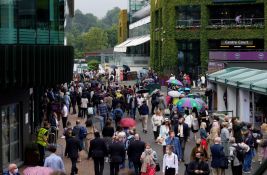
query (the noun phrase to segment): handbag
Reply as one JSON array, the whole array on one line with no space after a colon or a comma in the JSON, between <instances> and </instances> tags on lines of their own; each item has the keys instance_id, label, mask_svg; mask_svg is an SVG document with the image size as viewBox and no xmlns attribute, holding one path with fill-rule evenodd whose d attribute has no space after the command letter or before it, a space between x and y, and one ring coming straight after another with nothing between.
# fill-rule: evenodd
<instances>
[{"instance_id":1,"label":"handbag","mask_svg":"<svg viewBox=\"0 0 267 175\"><path fill-rule=\"evenodd\" d=\"M158 144L162 144L165 140L164 138L159 136L156 140L156 141Z\"/></svg>"},{"instance_id":2,"label":"handbag","mask_svg":"<svg viewBox=\"0 0 267 175\"><path fill-rule=\"evenodd\" d=\"M156 172L159 172L160 170L160 164L158 163L156 163Z\"/></svg>"},{"instance_id":3,"label":"handbag","mask_svg":"<svg viewBox=\"0 0 267 175\"><path fill-rule=\"evenodd\" d=\"M88 110L88 115L93 115L94 113L94 108L92 107L88 107L87 112Z\"/></svg>"}]
</instances>

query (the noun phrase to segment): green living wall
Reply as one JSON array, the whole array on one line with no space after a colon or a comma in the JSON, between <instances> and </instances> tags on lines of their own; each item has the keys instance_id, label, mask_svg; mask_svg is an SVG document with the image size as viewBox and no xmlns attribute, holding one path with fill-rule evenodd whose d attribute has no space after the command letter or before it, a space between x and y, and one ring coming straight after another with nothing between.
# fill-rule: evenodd
<instances>
[{"instance_id":1,"label":"green living wall","mask_svg":"<svg viewBox=\"0 0 267 175\"><path fill-rule=\"evenodd\" d=\"M177 58L178 51L177 44L177 40L200 40L200 52L201 66L203 71L207 70L208 62L208 40L211 39L265 39L265 49L267 49L267 28L251 28L247 27L235 28L210 28L208 25L209 14L208 5L219 5L213 3L212 0L151 0L151 39L150 44L151 48L150 51L151 66L162 74L166 74L177 70L178 59ZM201 13L201 28L182 28L176 29L176 11L175 7L181 5L200 5ZM265 26L267 26L267 3L263 0L257 0L256 3L264 3L265 15ZM158 11L162 15L155 15ZM161 43L161 47L159 47L158 43ZM157 24L162 24L156 26L156 22ZM227 5L231 5L228 2Z\"/></svg>"}]
</instances>

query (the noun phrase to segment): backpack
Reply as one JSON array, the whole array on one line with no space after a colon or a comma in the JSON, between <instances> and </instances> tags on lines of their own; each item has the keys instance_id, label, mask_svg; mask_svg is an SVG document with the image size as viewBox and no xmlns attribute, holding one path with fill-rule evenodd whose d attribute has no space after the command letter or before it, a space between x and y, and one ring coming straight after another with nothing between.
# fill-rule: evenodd
<instances>
[{"instance_id":1,"label":"backpack","mask_svg":"<svg viewBox=\"0 0 267 175\"><path fill-rule=\"evenodd\" d=\"M81 127L79 133L79 139L83 139L86 138L87 134L87 129L85 127Z\"/></svg>"},{"instance_id":2,"label":"backpack","mask_svg":"<svg viewBox=\"0 0 267 175\"><path fill-rule=\"evenodd\" d=\"M240 162L243 162L244 160L245 155L245 151L238 145L236 146L235 147L235 151L236 149L235 154L235 155Z\"/></svg>"},{"instance_id":3,"label":"backpack","mask_svg":"<svg viewBox=\"0 0 267 175\"><path fill-rule=\"evenodd\" d=\"M122 114L119 110L115 110L114 113L116 123L117 122L119 122L122 118Z\"/></svg>"},{"instance_id":4,"label":"backpack","mask_svg":"<svg viewBox=\"0 0 267 175\"><path fill-rule=\"evenodd\" d=\"M130 135L132 136L128 136L126 142L125 141L125 146L126 150L127 150L130 144L135 140L134 136Z\"/></svg>"}]
</instances>

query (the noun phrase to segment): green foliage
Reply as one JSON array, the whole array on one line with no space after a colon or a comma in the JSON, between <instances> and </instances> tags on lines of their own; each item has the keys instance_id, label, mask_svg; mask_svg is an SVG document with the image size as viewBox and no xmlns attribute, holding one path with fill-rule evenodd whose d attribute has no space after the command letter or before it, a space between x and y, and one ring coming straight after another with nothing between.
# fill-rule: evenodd
<instances>
[{"instance_id":1,"label":"green foliage","mask_svg":"<svg viewBox=\"0 0 267 175\"><path fill-rule=\"evenodd\" d=\"M200 52L201 66L203 71L207 69L208 63L209 52L208 47L208 40L213 39L265 39L265 50L267 47L267 27L264 28L260 26L248 27L240 27L240 28L231 26L222 28L211 27L208 25L209 13L208 5L213 5L212 0L151 0L151 27L150 56L150 61L151 67L155 68L160 71L161 75L177 69L177 57L178 51L177 44L176 40L200 40ZM176 28L176 12L175 7L183 5L200 5L201 11L201 28L186 28L181 26ZM156 19L156 11L158 11L161 13L162 19L162 26L156 27L156 20L161 20L161 19ZM256 3L264 3L265 12L267 11L267 2L264 0L256 0ZM157 43L163 41L162 48L158 48ZM265 26L267 26L267 13L265 13L265 22ZM157 1L157 5L155 2Z\"/></svg>"},{"instance_id":2,"label":"green foliage","mask_svg":"<svg viewBox=\"0 0 267 175\"><path fill-rule=\"evenodd\" d=\"M118 16L120 11L121 10L117 7L107 12L107 13L103 19L99 19L91 13L83 14L80 10L76 10L74 18L67 18L69 22L67 24L66 28L65 28L67 40L67 44L74 47L75 54L75 58L84 58L84 52L88 52L93 51L104 49L108 47L113 47L117 44L118 22Z\"/></svg>"},{"instance_id":3,"label":"green foliage","mask_svg":"<svg viewBox=\"0 0 267 175\"><path fill-rule=\"evenodd\" d=\"M82 35L84 44L84 49L87 51L92 51L101 50L107 48L108 44L108 39L107 32L100 28L96 27L92 27L90 30Z\"/></svg>"},{"instance_id":4,"label":"green foliage","mask_svg":"<svg viewBox=\"0 0 267 175\"><path fill-rule=\"evenodd\" d=\"M98 68L99 63L100 65L100 61L98 60L92 59L94 60L92 60L87 63L88 65L89 70L97 70Z\"/></svg>"}]
</instances>

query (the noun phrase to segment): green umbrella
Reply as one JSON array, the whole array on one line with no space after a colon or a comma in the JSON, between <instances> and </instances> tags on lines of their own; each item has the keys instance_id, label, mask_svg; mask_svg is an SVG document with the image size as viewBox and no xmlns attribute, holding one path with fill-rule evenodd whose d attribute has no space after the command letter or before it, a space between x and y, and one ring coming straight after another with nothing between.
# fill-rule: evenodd
<instances>
[{"instance_id":1,"label":"green umbrella","mask_svg":"<svg viewBox=\"0 0 267 175\"><path fill-rule=\"evenodd\" d=\"M179 100L176 105L177 105L178 108L188 108L192 109L192 108L196 107L198 111L200 111L202 107L195 99L191 98L183 98Z\"/></svg>"}]
</instances>

